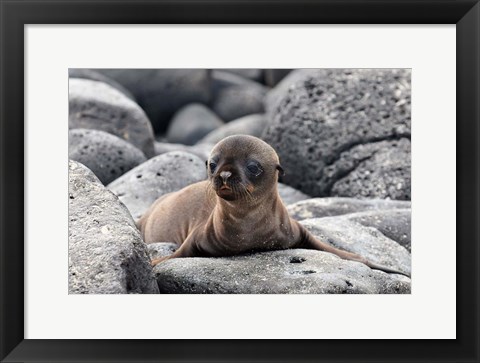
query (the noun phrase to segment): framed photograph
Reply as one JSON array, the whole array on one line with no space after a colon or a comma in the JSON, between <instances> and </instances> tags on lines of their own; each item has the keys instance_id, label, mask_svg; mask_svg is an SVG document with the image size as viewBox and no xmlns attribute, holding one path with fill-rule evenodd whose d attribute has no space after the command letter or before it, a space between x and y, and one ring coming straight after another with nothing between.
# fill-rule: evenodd
<instances>
[{"instance_id":1,"label":"framed photograph","mask_svg":"<svg viewBox=\"0 0 480 363\"><path fill-rule=\"evenodd\" d=\"M1 80L1 320L0 357L1 361L230 361L234 362L315 361L439 361L473 362L479 360L478 338L478 166L480 6L477 1L405 1L207 2L59 1L2 1Z\"/></svg>"}]
</instances>

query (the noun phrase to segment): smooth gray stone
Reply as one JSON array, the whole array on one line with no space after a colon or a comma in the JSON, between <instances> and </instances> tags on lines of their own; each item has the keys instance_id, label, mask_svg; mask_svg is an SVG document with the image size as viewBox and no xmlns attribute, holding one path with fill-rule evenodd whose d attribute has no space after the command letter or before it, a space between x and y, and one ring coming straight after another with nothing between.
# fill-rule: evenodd
<instances>
[{"instance_id":1,"label":"smooth gray stone","mask_svg":"<svg viewBox=\"0 0 480 363\"><path fill-rule=\"evenodd\" d=\"M85 79L69 78L69 129L75 129L79 128L92 129L104 131L126 140L139 149L148 157L154 156L153 143L154 139L152 127L148 118L141 108L133 101L119 91L105 83Z\"/></svg>"},{"instance_id":2,"label":"smooth gray stone","mask_svg":"<svg viewBox=\"0 0 480 363\"><path fill-rule=\"evenodd\" d=\"M189 104L176 112L171 121L166 134L167 140L172 143L178 143L188 145L193 145L206 135L224 125L223 121L218 116L205 106L200 104Z\"/></svg>"},{"instance_id":3,"label":"smooth gray stone","mask_svg":"<svg viewBox=\"0 0 480 363\"><path fill-rule=\"evenodd\" d=\"M167 128L173 114L185 105L196 102L204 104L208 104L211 100L211 88L210 71L203 69L98 69L98 71L117 81L134 94L139 104L145 111L152 123L155 133L163 133Z\"/></svg>"},{"instance_id":4,"label":"smooth gray stone","mask_svg":"<svg viewBox=\"0 0 480 363\"><path fill-rule=\"evenodd\" d=\"M212 105L212 109L220 118L226 122L251 114L264 113L264 108L263 100L267 91L266 87L258 83L245 79L236 75L221 71L212 71L212 78L214 94Z\"/></svg>"},{"instance_id":5,"label":"smooth gray stone","mask_svg":"<svg viewBox=\"0 0 480 363\"><path fill-rule=\"evenodd\" d=\"M251 115L244 116L236 120L231 121L224 125L212 131L205 136L199 140L197 144L215 144L220 141L224 138L229 136L241 134L252 135L260 138L267 124L267 118L262 114L253 114Z\"/></svg>"},{"instance_id":6,"label":"smooth gray stone","mask_svg":"<svg viewBox=\"0 0 480 363\"><path fill-rule=\"evenodd\" d=\"M76 78L87 79L95 81L99 81L107 84L111 86L121 92L126 96L132 100L136 101L132 93L129 91L119 83L112 79L92 69L78 68L69 68L69 78Z\"/></svg>"}]
</instances>

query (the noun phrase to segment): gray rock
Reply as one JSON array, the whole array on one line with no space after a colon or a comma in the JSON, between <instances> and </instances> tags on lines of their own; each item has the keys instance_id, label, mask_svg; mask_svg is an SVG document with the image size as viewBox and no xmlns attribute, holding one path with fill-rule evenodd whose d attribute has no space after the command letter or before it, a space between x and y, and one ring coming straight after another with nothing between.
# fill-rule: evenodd
<instances>
[{"instance_id":1,"label":"gray rock","mask_svg":"<svg viewBox=\"0 0 480 363\"><path fill-rule=\"evenodd\" d=\"M196 102L206 104L210 101L211 97L210 88L210 78L209 71L204 69L99 69L100 72L116 80L133 93L139 104L145 111L151 121L156 133L161 133L165 131L173 114L183 106Z\"/></svg>"},{"instance_id":2,"label":"gray rock","mask_svg":"<svg viewBox=\"0 0 480 363\"><path fill-rule=\"evenodd\" d=\"M181 258L169 260L155 266L154 270L161 293L211 293L242 294L369 294L410 294L410 279L401 275L389 274L369 268L363 264L356 262L343 260L334 255L319 251L295 249L295 250L273 251L233 257L213 258Z\"/></svg>"},{"instance_id":3,"label":"gray rock","mask_svg":"<svg viewBox=\"0 0 480 363\"><path fill-rule=\"evenodd\" d=\"M69 129L81 128L101 130L119 137L129 142L138 148L148 157L154 155L153 140L153 131L150 122L144 112L136 103L114 88L104 83L85 79L70 78L69 81Z\"/></svg>"},{"instance_id":4,"label":"gray rock","mask_svg":"<svg viewBox=\"0 0 480 363\"><path fill-rule=\"evenodd\" d=\"M265 84L270 87L274 87L275 86L293 70L291 69L267 69L264 71L265 77Z\"/></svg>"},{"instance_id":5,"label":"gray rock","mask_svg":"<svg viewBox=\"0 0 480 363\"><path fill-rule=\"evenodd\" d=\"M107 84L111 86L121 92L126 96L132 100L136 101L132 93L120 84L114 80L96 71L91 69L77 68L69 68L69 78L76 78L87 79L95 81L99 81Z\"/></svg>"},{"instance_id":6,"label":"gray rock","mask_svg":"<svg viewBox=\"0 0 480 363\"><path fill-rule=\"evenodd\" d=\"M392 210L384 210L370 211L348 214L337 218L346 219L360 224L367 227L373 227L380 231L384 235L392 240L397 242L411 252L411 209L396 209Z\"/></svg>"},{"instance_id":7,"label":"gray rock","mask_svg":"<svg viewBox=\"0 0 480 363\"><path fill-rule=\"evenodd\" d=\"M278 191L280 196L282 200L285 205L289 205L310 198L309 196L287 185L280 183L278 183Z\"/></svg>"},{"instance_id":8,"label":"gray rock","mask_svg":"<svg viewBox=\"0 0 480 363\"><path fill-rule=\"evenodd\" d=\"M158 258L171 255L172 254L178 249L178 247L176 243L166 242L159 242L155 243L151 243L147 244L148 252L151 260Z\"/></svg>"},{"instance_id":9,"label":"gray rock","mask_svg":"<svg viewBox=\"0 0 480 363\"><path fill-rule=\"evenodd\" d=\"M340 249L358 254L366 258L371 262L395 269L404 273L411 274L411 255L403 246L385 236L375 228L371 227L366 227L357 222L337 217L324 217L304 220L300 222L304 227L320 240Z\"/></svg>"},{"instance_id":10,"label":"gray rock","mask_svg":"<svg viewBox=\"0 0 480 363\"><path fill-rule=\"evenodd\" d=\"M205 161L207 160L214 145L215 144L199 144L191 146L180 144L176 144L161 142L155 142L154 146L156 155L160 155L168 152L175 151L184 151L193 154L197 156L201 159Z\"/></svg>"},{"instance_id":11,"label":"gray rock","mask_svg":"<svg viewBox=\"0 0 480 363\"><path fill-rule=\"evenodd\" d=\"M410 199L410 70L370 69L321 69L292 71L268 96L267 105L270 121L262 137L277 150L286 173L282 181L312 196L326 196L330 195L400 199Z\"/></svg>"},{"instance_id":12,"label":"gray rock","mask_svg":"<svg viewBox=\"0 0 480 363\"><path fill-rule=\"evenodd\" d=\"M291 217L297 220L302 220L307 219L342 215L352 213L367 211L380 211L395 209L411 209L411 201L400 201L376 199L370 199L366 200L351 198L329 197L331 198L314 198L298 202L294 204L288 205L287 209Z\"/></svg>"},{"instance_id":13,"label":"gray rock","mask_svg":"<svg viewBox=\"0 0 480 363\"><path fill-rule=\"evenodd\" d=\"M114 294L137 293L158 293L158 287L153 277L146 246L141 237L128 211L115 195L105 188L90 170L81 164L70 160L69 165L69 294Z\"/></svg>"},{"instance_id":14,"label":"gray rock","mask_svg":"<svg viewBox=\"0 0 480 363\"><path fill-rule=\"evenodd\" d=\"M168 128L166 136L169 142L188 145L192 145L209 133L224 125L223 121L208 108L206 106L199 104L189 104L175 113Z\"/></svg>"},{"instance_id":15,"label":"gray rock","mask_svg":"<svg viewBox=\"0 0 480 363\"><path fill-rule=\"evenodd\" d=\"M263 100L267 91L266 87L258 83L244 79L228 72L212 71L212 80L214 83L214 98L212 104L212 108L217 115L226 122L237 119L246 115L259 113L263 113L264 109Z\"/></svg>"},{"instance_id":16,"label":"gray rock","mask_svg":"<svg viewBox=\"0 0 480 363\"><path fill-rule=\"evenodd\" d=\"M105 132L97 130L85 129L74 129L69 131L69 158L79 162L88 167L100 180L105 185L111 182L126 172L138 165L146 161L144 154L133 145L115 136Z\"/></svg>"},{"instance_id":17,"label":"gray rock","mask_svg":"<svg viewBox=\"0 0 480 363\"><path fill-rule=\"evenodd\" d=\"M362 198L385 198L407 200L411 200L411 147L410 140L403 138L396 141L389 141L375 142L354 146L350 150L342 152L334 163L325 167L320 182L332 196L352 196Z\"/></svg>"},{"instance_id":18,"label":"gray rock","mask_svg":"<svg viewBox=\"0 0 480 363\"><path fill-rule=\"evenodd\" d=\"M157 156L151 159L131 170L108 185L108 188L114 192L127 207L136 221L153 203L158 198L163 195L180 189L193 183L206 179L206 172L205 161L200 159L195 155L180 151L175 152L171 152Z\"/></svg>"},{"instance_id":19,"label":"gray rock","mask_svg":"<svg viewBox=\"0 0 480 363\"><path fill-rule=\"evenodd\" d=\"M259 82L262 82L264 77L264 71L261 69L246 68L242 68L240 69L217 69L217 70L235 74L244 78Z\"/></svg>"},{"instance_id":20,"label":"gray rock","mask_svg":"<svg viewBox=\"0 0 480 363\"><path fill-rule=\"evenodd\" d=\"M243 134L261 137L262 133L266 126L267 120L265 116L261 114L255 114L242 117L236 120L230 122L214 130L209 133L198 142L199 145L204 143L211 144L215 144L224 138L228 136L239 134Z\"/></svg>"}]
</instances>

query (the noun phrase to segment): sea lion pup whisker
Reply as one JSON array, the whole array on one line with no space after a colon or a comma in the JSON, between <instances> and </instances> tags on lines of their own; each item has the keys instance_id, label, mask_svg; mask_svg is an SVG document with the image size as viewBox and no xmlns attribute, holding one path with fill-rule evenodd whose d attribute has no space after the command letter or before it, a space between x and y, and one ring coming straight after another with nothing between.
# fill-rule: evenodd
<instances>
[{"instance_id":1,"label":"sea lion pup whisker","mask_svg":"<svg viewBox=\"0 0 480 363\"><path fill-rule=\"evenodd\" d=\"M175 192L163 196L156 201L137 223L146 243L165 241L175 242L180 246L172 255L151 261L153 265L176 257L210 257L231 256L253 251L276 250L294 248L304 248L320 250L332 253L344 259L361 262L372 268L391 273L406 274L388 267L375 264L356 254L338 249L317 239L300 224L290 217L278 193L278 181L279 173L283 172L278 156L272 147L256 137L244 135L235 135L225 138L215 145L206 163L208 180L193 184Z\"/></svg>"}]
</instances>

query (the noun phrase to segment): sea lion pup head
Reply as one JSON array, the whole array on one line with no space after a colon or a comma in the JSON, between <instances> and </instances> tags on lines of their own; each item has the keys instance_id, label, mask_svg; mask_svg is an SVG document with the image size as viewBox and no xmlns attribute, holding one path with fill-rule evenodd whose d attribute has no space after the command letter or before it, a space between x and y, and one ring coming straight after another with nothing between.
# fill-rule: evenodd
<instances>
[{"instance_id":1,"label":"sea lion pup head","mask_svg":"<svg viewBox=\"0 0 480 363\"><path fill-rule=\"evenodd\" d=\"M278 156L273 148L265 142L255 137L247 135L234 135L225 138L215 145L206 164L208 176L212 187L216 194L221 198L228 201L240 200L254 202L259 200L261 196L271 194L273 189L277 188L278 173L284 173L280 165Z\"/></svg>"}]
</instances>

